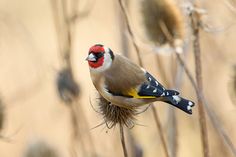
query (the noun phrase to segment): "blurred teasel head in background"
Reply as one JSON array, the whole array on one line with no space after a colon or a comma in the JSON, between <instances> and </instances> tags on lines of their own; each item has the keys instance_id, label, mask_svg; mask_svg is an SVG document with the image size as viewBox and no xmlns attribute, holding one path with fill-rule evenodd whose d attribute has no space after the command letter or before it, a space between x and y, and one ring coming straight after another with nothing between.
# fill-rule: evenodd
<instances>
[{"instance_id":1,"label":"blurred teasel head in background","mask_svg":"<svg viewBox=\"0 0 236 157\"><path fill-rule=\"evenodd\" d=\"M78 85L73 78L71 70L69 68L65 68L60 71L59 72L57 78L57 89L60 97L63 102L67 103L71 103L73 100L75 98L79 96L80 89Z\"/></svg>"},{"instance_id":2,"label":"blurred teasel head in background","mask_svg":"<svg viewBox=\"0 0 236 157\"><path fill-rule=\"evenodd\" d=\"M176 3L171 0L143 0L142 3L142 12L144 25L146 28L146 32L149 38L156 46L161 47L169 47L174 48L180 53L182 52L182 48L184 43L185 30L184 23L184 19L182 14L177 5Z\"/></svg>"},{"instance_id":3,"label":"blurred teasel head in background","mask_svg":"<svg viewBox=\"0 0 236 157\"><path fill-rule=\"evenodd\" d=\"M46 143L42 141L37 141L37 142L30 144L29 145L25 153L24 157L59 157L57 152L53 149Z\"/></svg>"}]
</instances>

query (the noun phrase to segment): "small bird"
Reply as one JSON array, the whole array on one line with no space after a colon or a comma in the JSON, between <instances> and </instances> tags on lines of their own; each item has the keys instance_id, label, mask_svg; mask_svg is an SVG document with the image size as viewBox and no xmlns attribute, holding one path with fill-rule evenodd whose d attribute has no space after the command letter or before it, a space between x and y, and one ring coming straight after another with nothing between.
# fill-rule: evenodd
<instances>
[{"instance_id":1,"label":"small bird","mask_svg":"<svg viewBox=\"0 0 236 157\"><path fill-rule=\"evenodd\" d=\"M91 78L94 85L97 90L101 95L105 99L115 105L126 108L137 107L151 103L157 101L162 101L170 104L180 109L189 114L192 114L192 107L194 106L194 102L183 98L179 96L179 92L174 90L170 90L165 88L149 73L144 69L140 67L132 62L127 58L123 56L118 54L114 54L111 49L100 44L96 44L89 49L88 57L86 59L88 62Z\"/></svg>"}]
</instances>

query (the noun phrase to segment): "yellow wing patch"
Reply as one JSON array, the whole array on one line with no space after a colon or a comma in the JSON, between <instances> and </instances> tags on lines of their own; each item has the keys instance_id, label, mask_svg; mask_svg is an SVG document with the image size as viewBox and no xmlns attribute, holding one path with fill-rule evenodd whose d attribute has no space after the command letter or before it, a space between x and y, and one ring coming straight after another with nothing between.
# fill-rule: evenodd
<instances>
[{"instance_id":1,"label":"yellow wing patch","mask_svg":"<svg viewBox=\"0 0 236 157\"><path fill-rule=\"evenodd\" d=\"M125 94L132 96L134 98L142 99L146 99L157 98L154 96L142 96L138 95L138 93L136 89L132 89L130 90Z\"/></svg>"}]
</instances>

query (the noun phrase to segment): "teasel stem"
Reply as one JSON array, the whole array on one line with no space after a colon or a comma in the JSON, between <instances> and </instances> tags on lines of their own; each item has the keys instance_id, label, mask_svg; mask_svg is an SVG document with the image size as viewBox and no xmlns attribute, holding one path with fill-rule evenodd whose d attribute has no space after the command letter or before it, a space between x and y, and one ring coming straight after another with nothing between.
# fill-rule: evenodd
<instances>
[{"instance_id":1,"label":"teasel stem","mask_svg":"<svg viewBox=\"0 0 236 157\"><path fill-rule=\"evenodd\" d=\"M202 100L203 104L205 107L207 114L208 115L211 122L213 126L216 130L217 132L223 140L226 146L231 150L232 154L236 157L236 149L230 137L228 136L226 131L219 122L220 121L215 112L209 107L212 106L206 99L203 94L199 92L197 85L195 82L193 77L189 69L182 59L179 54L176 54L177 58L179 62L183 67L188 78L189 78L190 82L194 88L194 89L198 98Z\"/></svg>"},{"instance_id":2,"label":"teasel stem","mask_svg":"<svg viewBox=\"0 0 236 157\"><path fill-rule=\"evenodd\" d=\"M71 81L72 81L76 84L78 83L76 83L73 71L73 66L71 61L71 57L72 53L73 43L75 36L76 27L75 18L77 18L78 10L78 0L72 0L71 3L67 0L51 0L51 5L54 17L53 18L55 25L59 49L60 55L64 68L68 70L71 76ZM83 108L79 102L79 98L77 97L80 95L73 95L72 93L72 101L69 105L71 112L70 111L72 129L73 133L72 134L71 144L71 148L74 155L74 156L78 156L76 154L76 149L77 149L75 144L81 143L81 148L84 155L85 155L86 151L85 144L88 142L93 153L96 154L95 147L91 136L87 130L89 130L89 128L87 124L87 119L85 115L84 116ZM81 133L82 125L83 125L86 130L86 136L87 134L88 139L87 141L83 141ZM70 11L68 7L70 7L71 11L71 15L69 14L69 10ZM84 123L82 124L80 122L80 121ZM70 6L68 5L71 4Z\"/></svg>"},{"instance_id":3,"label":"teasel stem","mask_svg":"<svg viewBox=\"0 0 236 157\"><path fill-rule=\"evenodd\" d=\"M198 96L199 94L200 93L202 93L202 78L201 73L202 75L201 69L200 50L199 34L200 24L200 17L197 12L192 12L190 15L191 25L192 29L192 33L194 37L193 43L193 47L194 49L196 69L195 68L197 82L197 86L196 84L195 87ZM200 97L199 96L196 97L198 98L199 114L199 119L201 131L201 135L203 150L204 157L209 157L209 151L208 140L206 123L206 119L204 111L203 103ZM165 24L163 22L162 28L170 42L172 41L170 34L167 29ZM176 51L177 59L182 63L180 64L185 65L184 61L183 61L180 56ZM191 76L190 78L192 79L191 82L194 82L193 78ZM187 71L187 75L190 75L189 71L188 73Z\"/></svg>"},{"instance_id":4,"label":"teasel stem","mask_svg":"<svg viewBox=\"0 0 236 157\"><path fill-rule=\"evenodd\" d=\"M140 51L136 42L135 41L134 33L133 32L131 28L129 20L127 11L126 10L122 1L123 0L118 0L120 7L124 17L126 26L128 31L128 33L131 38L132 45L133 45L137 54L138 60L139 65L143 67L143 63L141 58Z\"/></svg>"},{"instance_id":5,"label":"teasel stem","mask_svg":"<svg viewBox=\"0 0 236 157\"><path fill-rule=\"evenodd\" d=\"M153 114L156 124L157 129L160 135L160 138L162 142L165 154L166 154L166 157L169 157L168 149L167 144L166 144L164 135L160 120L158 116L156 108L153 106L153 103L151 106Z\"/></svg>"},{"instance_id":6,"label":"teasel stem","mask_svg":"<svg viewBox=\"0 0 236 157\"><path fill-rule=\"evenodd\" d=\"M216 130L219 135L223 140L225 144L234 156L236 156L236 148L233 143L231 139L224 128L222 126L219 122L220 121L216 114L215 113L210 107L211 105L204 96L202 92L198 89L197 83L195 82L194 78L186 64L179 53L175 51L175 54L177 59L179 63L183 68L183 69L191 83L194 89L198 99L202 99L200 100L204 103L202 103L204 106L208 116L209 116L210 121ZM166 32L166 36L170 36L168 31L164 31ZM170 39L169 37L169 41L172 41L171 37ZM164 27L163 26L164 30L168 30Z\"/></svg>"},{"instance_id":7,"label":"teasel stem","mask_svg":"<svg viewBox=\"0 0 236 157\"><path fill-rule=\"evenodd\" d=\"M139 65L143 67L143 62L142 62L139 48L136 43L134 38L134 34L131 28L128 17L126 10L122 2L122 0L118 0L123 14L125 18L125 22L128 30L128 32L131 38L132 43L136 51L138 57L138 61ZM157 128L160 134L161 139L164 149L164 151L166 155L166 157L170 157L169 156L166 143L164 138L164 134L163 134L159 118L156 112L155 106L154 108L152 104L151 106L152 106L151 108L153 113Z\"/></svg>"},{"instance_id":8,"label":"teasel stem","mask_svg":"<svg viewBox=\"0 0 236 157\"><path fill-rule=\"evenodd\" d=\"M128 157L128 152L127 151L125 139L124 134L124 129L122 124L118 125L120 126L120 136L123 150L124 156L124 157Z\"/></svg>"},{"instance_id":9,"label":"teasel stem","mask_svg":"<svg viewBox=\"0 0 236 157\"><path fill-rule=\"evenodd\" d=\"M143 66L143 62L142 62L139 48L135 41L134 36L134 34L131 28L127 13L123 3L122 0L118 0L121 10L125 18L126 27L127 27L129 35L130 35L132 43L134 47L138 57L138 63L142 68ZM156 113L155 106L154 108L152 104L151 106L152 106L151 108L154 115L155 120L156 124L157 127L160 134L162 143L164 148L164 151L166 155L166 157L170 157L169 156L167 149L167 146L165 141L163 132L159 130L162 130L160 123L160 121L158 115Z\"/></svg>"},{"instance_id":10,"label":"teasel stem","mask_svg":"<svg viewBox=\"0 0 236 157\"><path fill-rule=\"evenodd\" d=\"M192 33L194 37L193 42L193 47L195 62L195 69L197 84L199 92L202 93L203 89L202 73L201 60L200 38L200 32L199 34L201 22L200 21L200 15L196 12L192 12L190 15L190 19L191 23ZM209 157L209 147L208 140L207 125L205 113L205 109L204 108L202 99L198 97L198 109L199 115L200 129L201 133L202 145L204 157Z\"/></svg>"},{"instance_id":11,"label":"teasel stem","mask_svg":"<svg viewBox=\"0 0 236 157\"><path fill-rule=\"evenodd\" d=\"M202 93L200 93L196 83L195 84L194 78L191 73L189 69L181 57L177 52L176 55L176 56L180 64L182 65L185 72L187 76L190 81L190 82L194 88L195 91L198 98L202 100L203 104L205 107L207 114L208 115L211 122L213 126L216 130L217 132L223 140L226 146L231 150L232 154L236 157L236 149L230 137L228 136L226 131L219 122L220 121L216 114L215 115L214 111L209 107L212 106L206 99Z\"/></svg>"},{"instance_id":12,"label":"teasel stem","mask_svg":"<svg viewBox=\"0 0 236 157\"><path fill-rule=\"evenodd\" d=\"M72 102L70 109L72 130L71 143L70 142L71 146L70 144L71 151L70 149L72 157L77 157L77 151L76 147L79 141L78 139L80 139L81 151L83 152L81 153L83 156L88 154L86 154L85 144L83 140L82 139L81 130L78 124L78 120L76 119L78 119L77 115L78 115L76 107L77 104L74 102Z\"/></svg>"}]
</instances>

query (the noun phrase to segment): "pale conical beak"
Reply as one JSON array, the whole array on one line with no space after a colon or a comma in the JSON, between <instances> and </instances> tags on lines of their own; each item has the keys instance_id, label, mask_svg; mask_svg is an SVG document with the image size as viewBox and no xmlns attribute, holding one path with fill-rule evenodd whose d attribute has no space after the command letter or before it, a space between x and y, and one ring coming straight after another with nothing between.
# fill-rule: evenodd
<instances>
[{"instance_id":1,"label":"pale conical beak","mask_svg":"<svg viewBox=\"0 0 236 157\"><path fill-rule=\"evenodd\" d=\"M90 53L86 59L88 61L96 61L96 58L94 54L92 53Z\"/></svg>"}]
</instances>

